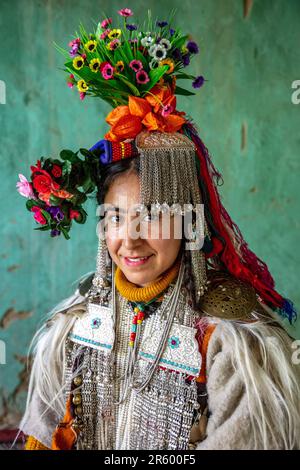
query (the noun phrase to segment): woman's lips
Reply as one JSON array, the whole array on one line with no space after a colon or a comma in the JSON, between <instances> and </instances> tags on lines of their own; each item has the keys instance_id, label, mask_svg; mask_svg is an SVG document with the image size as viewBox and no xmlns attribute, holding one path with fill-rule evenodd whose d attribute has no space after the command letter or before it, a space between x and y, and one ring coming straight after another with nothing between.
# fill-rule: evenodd
<instances>
[{"instance_id":1,"label":"woman's lips","mask_svg":"<svg viewBox=\"0 0 300 470\"><path fill-rule=\"evenodd\" d=\"M143 265L147 263L150 257L151 259L152 255L149 255L151 256L136 258L132 258L124 257L124 263L128 266L132 266L134 267Z\"/></svg>"}]
</instances>

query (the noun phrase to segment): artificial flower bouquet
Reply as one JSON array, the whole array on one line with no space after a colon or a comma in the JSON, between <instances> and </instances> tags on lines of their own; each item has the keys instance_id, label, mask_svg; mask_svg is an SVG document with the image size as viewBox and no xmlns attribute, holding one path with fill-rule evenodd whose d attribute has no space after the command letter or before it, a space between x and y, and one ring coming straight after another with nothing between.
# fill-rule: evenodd
<instances>
[{"instance_id":1,"label":"artificial flower bouquet","mask_svg":"<svg viewBox=\"0 0 300 470\"><path fill-rule=\"evenodd\" d=\"M142 27L130 20L134 13L129 9L125 8L118 11L121 24L114 24L113 18L106 18L98 24L94 32L88 34L82 24L75 38L69 44L69 51L56 46L67 59L64 69L67 73L67 85L72 88L76 85L82 101L87 95L98 97L111 105L115 109L106 117L106 122L111 125L111 129L105 136L107 140L118 142L134 137L142 130L172 132L180 130L186 121L185 113L176 111L176 95L194 95L195 93L177 85L177 80L191 80L193 88L200 88L206 80L201 76L195 76L185 73L184 69L189 65L191 60L199 51L198 44L187 35L183 35L179 29L172 27L172 20L153 22L149 11L147 21Z\"/></svg>"},{"instance_id":2,"label":"artificial flower bouquet","mask_svg":"<svg viewBox=\"0 0 300 470\"><path fill-rule=\"evenodd\" d=\"M19 174L20 181L16 185L19 193L23 196L27 198L26 205L27 209L32 212L35 220L39 225L35 230L45 231L50 230L51 237L59 236L62 233L66 239L70 238L69 233L73 220L78 223L83 224L87 215L82 206L86 200L88 194L94 192L95 186L94 171L91 169L97 167L97 159L93 153L81 148L79 152L75 153L70 150L62 150L60 153L61 160L41 157L37 162L35 166L31 166L31 182L24 175Z\"/></svg>"}]
</instances>

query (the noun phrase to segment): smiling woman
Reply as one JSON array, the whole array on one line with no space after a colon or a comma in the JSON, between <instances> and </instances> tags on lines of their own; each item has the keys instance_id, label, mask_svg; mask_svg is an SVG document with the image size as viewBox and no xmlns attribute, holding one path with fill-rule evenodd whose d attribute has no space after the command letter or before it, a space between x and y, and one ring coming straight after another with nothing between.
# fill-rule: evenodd
<instances>
[{"instance_id":1,"label":"smiling woman","mask_svg":"<svg viewBox=\"0 0 300 470\"><path fill-rule=\"evenodd\" d=\"M156 281L166 270L172 266L178 255L181 245L181 239L174 239L174 218L170 219L171 225L171 232L169 238L162 238L162 217L151 218L151 214L144 215L142 219L130 214L130 208L140 204L140 185L137 173L129 170L116 177L110 186L103 203L114 205L119 208L118 213L111 213L108 222L108 229L106 235L106 241L109 252L112 259L123 272L128 280L139 286L144 286ZM149 236L154 224L158 226L159 232L157 238L150 238ZM137 237L139 231L141 235Z\"/></svg>"},{"instance_id":2,"label":"smiling woman","mask_svg":"<svg viewBox=\"0 0 300 470\"><path fill-rule=\"evenodd\" d=\"M37 336L26 410L20 428L28 437L27 448L49 448L57 450L120 449L178 450L197 449L300 449L300 366L292 363L292 341L278 320L284 316L292 323L296 316L292 304L275 290L274 281L265 263L250 250L241 233L222 205L215 182L219 175L193 123L176 110L176 76L172 77L197 49L197 45L184 37L165 22L159 22L157 34L143 31L137 38L124 41L121 56L102 42L110 34L112 40L121 30L106 31L112 20L107 18L103 23L106 34L85 35L72 42L72 54L80 52L83 63L99 58L102 76L107 80L108 57L114 65L129 54L125 78L113 68L119 88L115 101L109 86L98 89L91 69L83 76L90 77L89 86L116 106L107 119L112 127L105 139L98 142L87 153L87 162L80 163L74 154L67 154L85 177L88 163L97 188L97 200L101 214L98 226L98 247L96 273L85 277L74 294L56 307ZM171 61L170 54L174 60L171 68L159 63L154 71L151 66L160 56ZM149 89L136 78L142 67L150 81ZM47 201L51 202L53 180L47 175ZM191 230L181 230L190 214ZM133 13L128 9L118 12L126 18ZM36 166L34 179L44 170ZM194 89L202 81L194 77ZM123 92L129 82L130 94Z\"/></svg>"}]
</instances>

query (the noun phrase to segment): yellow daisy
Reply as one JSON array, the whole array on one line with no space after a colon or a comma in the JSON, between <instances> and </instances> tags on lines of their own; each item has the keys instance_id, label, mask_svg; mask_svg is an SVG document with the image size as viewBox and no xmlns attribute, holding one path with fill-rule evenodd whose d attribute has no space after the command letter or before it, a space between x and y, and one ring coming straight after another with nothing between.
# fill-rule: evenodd
<instances>
[{"instance_id":1,"label":"yellow daisy","mask_svg":"<svg viewBox=\"0 0 300 470\"><path fill-rule=\"evenodd\" d=\"M119 73L123 72L124 68L124 62L122 61L118 61L115 65L115 69L117 73Z\"/></svg>"},{"instance_id":2,"label":"yellow daisy","mask_svg":"<svg viewBox=\"0 0 300 470\"><path fill-rule=\"evenodd\" d=\"M80 70L84 65L84 59L80 56L73 58L73 66L76 70Z\"/></svg>"},{"instance_id":3,"label":"yellow daisy","mask_svg":"<svg viewBox=\"0 0 300 470\"><path fill-rule=\"evenodd\" d=\"M174 62L170 59L165 59L159 62L159 64L160 66L167 65L169 66L169 68L166 73L169 74L171 74L174 70L174 66L175 66Z\"/></svg>"},{"instance_id":4,"label":"yellow daisy","mask_svg":"<svg viewBox=\"0 0 300 470\"><path fill-rule=\"evenodd\" d=\"M84 82L86 81L82 79L77 82L77 87L80 93L81 92L86 92L88 89L89 88L86 82Z\"/></svg>"},{"instance_id":5,"label":"yellow daisy","mask_svg":"<svg viewBox=\"0 0 300 470\"><path fill-rule=\"evenodd\" d=\"M117 39L121 36L122 32L121 29L112 29L109 33L108 35L109 39Z\"/></svg>"},{"instance_id":6,"label":"yellow daisy","mask_svg":"<svg viewBox=\"0 0 300 470\"><path fill-rule=\"evenodd\" d=\"M90 60L89 66L92 72L96 73L99 69L101 63L99 59L97 58Z\"/></svg>"},{"instance_id":7,"label":"yellow daisy","mask_svg":"<svg viewBox=\"0 0 300 470\"><path fill-rule=\"evenodd\" d=\"M96 49L97 45L97 41L95 40L89 40L84 46L87 51L90 52L94 52Z\"/></svg>"}]
</instances>

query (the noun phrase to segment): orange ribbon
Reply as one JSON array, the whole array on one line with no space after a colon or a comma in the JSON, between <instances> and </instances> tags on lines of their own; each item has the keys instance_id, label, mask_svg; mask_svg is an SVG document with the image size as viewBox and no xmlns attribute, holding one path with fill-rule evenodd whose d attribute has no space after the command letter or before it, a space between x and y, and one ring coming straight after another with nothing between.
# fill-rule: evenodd
<instances>
[{"instance_id":1,"label":"orange ribbon","mask_svg":"<svg viewBox=\"0 0 300 470\"><path fill-rule=\"evenodd\" d=\"M71 406L71 396L69 396L66 406L66 412L62 422L59 423L54 432L52 438L52 445L51 450L72 450L73 447L77 439L77 433L73 427L74 420L72 415Z\"/></svg>"},{"instance_id":2,"label":"orange ribbon","mask_svg":"<svg viewBox=\"0 0 300 470\"><path fill-rule=\"evenodd\" d=\"M185 113L176 111L176 97L173 93L172 88L168 85L157 85L151 89L149 94L144 98L129 95L128 106L124 105L117 107L110 112L106 118L106 122L111 125L110 131L105 135L105 139L115 142L120 142L131 138L135 138L138 133L144 129L151 131L175 132L179 130L186 121L184 117Z\"/></svg>"}]
</instances>

